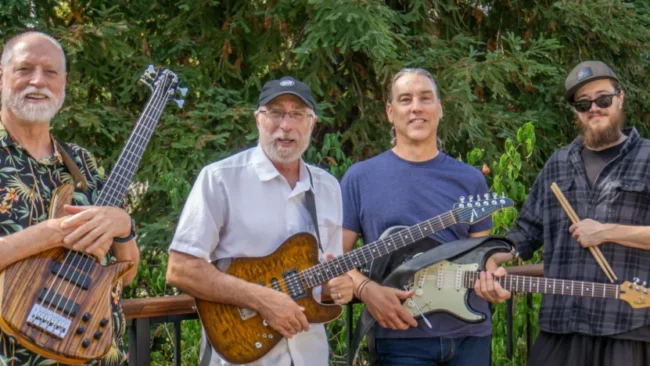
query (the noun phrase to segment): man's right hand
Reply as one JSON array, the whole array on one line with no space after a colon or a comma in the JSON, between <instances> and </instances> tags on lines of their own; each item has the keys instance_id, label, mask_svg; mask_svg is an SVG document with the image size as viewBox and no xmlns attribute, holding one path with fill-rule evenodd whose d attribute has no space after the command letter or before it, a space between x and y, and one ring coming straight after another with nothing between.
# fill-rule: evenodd
<instances>
[{"instance_id":1,"label":"man's right hand","mask_svg":"<svg viewBox=\"0 0 650 366\"><path fill-rule=\"evenodd\" d=\"M304 312L304 308L300 306L287 295L278 291L270 289L265 289L265 293L261 296L263 303L258 310L263 319L267 322L269 326L281 333L284 337L289 338L301 331L307 331L310 327Z\"/></svg>"},{"instance_id":2,"label":"man's right hand","mask_svg":"<svg viewBox=\"0 0 650 366\"><path fill-rule=\"evenodd\" d=\"M366 305L370 313L377 322L383 327L398 330L404 330L409 328L409 326L417 327L418 323L402 306L402 301L412 297L415 291L402 291L394 288L382 286L371 280L362 290L362 300Z\"/></svg>"}]
</instances>

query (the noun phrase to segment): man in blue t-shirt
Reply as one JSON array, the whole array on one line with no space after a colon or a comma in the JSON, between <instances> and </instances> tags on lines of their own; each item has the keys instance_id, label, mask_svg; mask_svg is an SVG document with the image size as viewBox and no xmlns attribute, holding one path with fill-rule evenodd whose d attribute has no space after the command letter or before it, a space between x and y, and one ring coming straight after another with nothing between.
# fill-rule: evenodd
<instances>
[{"instance_id":1,"label":"man in blue t-shirt","mask_svg":"<svg viewBox=\"0 0 650 366\"><path fill-rule=\"evenodd\" d=\"M402 69L393 79L386 108L387 118L393 126L395 140L393 148L373 158L353 165L347 172L342 181L344 241L344 250L349 252L360 234L366 244L376 241L386 229L397 225L411 226L451 210L460 197L488 193L488 188L482 174L476 169L461 162L438 150L437 142L437 128L443 113L435 82L429 71L418 69ZM428 327L422 320L417 321L404 310L400 303L414 293L383 286L368 279L358 271L352 271L355 293L378 323L375 334L376 349L380 365L488 365L491 342L491 320L476 324L465 323L447 314L440 313L427 315L432 327ZM437 239L444 243L464 238L488 235L493 222L487 219L473 225L457 224L435 234ZM488 304L471 292L470 303L473 308L489 314ZM389 263L392 268L402 263ZM488 263L488 267L496 267L495 263Z\"/></svg>"}]
</instances>

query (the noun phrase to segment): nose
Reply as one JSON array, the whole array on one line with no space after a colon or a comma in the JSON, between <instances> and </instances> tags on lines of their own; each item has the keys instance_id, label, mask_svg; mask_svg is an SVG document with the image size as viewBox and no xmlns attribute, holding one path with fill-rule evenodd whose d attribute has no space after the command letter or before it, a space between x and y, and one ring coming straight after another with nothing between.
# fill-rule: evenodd
<instances>
[{"instance_id":1,"label":"nose","mask_svg":"<svg viewBox=\"0 0 650 366\"><path fill-rule=\"evenodd\" d=\"M279 127L283 130L287 131L291 129L292 122L291 119L290 115L287 113L285 113L282 117L280 121Z\"/></svg>"},{"instance_id":2,"label":"nose","mask_svg":"<svg viewBox=\"0 0 650 366\"><path fill-rule=\"evenodd\" d=\"M38 88L44 87L46 84L45 71L39 68L36 68L33 73L31 78L29 84Z\"/></svg>"},{"instance_id":3,"label":"nose","mask_svg":"<svg viewBox=\"0 0 650 366\"><path fill-rule=\"evenodd\" d=\"M415 113L416 113L422 110L422 104L419 98L414 98L411 104L411 111Z\"/></svg>"}]
</instances>

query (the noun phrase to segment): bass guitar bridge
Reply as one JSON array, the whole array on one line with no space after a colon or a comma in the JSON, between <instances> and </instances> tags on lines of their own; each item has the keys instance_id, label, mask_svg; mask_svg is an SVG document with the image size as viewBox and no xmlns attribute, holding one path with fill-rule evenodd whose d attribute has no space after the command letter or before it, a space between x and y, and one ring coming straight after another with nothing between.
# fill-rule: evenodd
<instances>
[{"instance_id":1,"label":"bass guitar bridge","mask_svg":"<svg viewBox=\"0 0 650 366\"><path fill-rule=\"evenodd\" d=\"M27 323L60 339L63 339L67 333L71 323L69 319L61 315L38 304L35 304L32 308L27 319Z\"/></svg>"}]
</instances>

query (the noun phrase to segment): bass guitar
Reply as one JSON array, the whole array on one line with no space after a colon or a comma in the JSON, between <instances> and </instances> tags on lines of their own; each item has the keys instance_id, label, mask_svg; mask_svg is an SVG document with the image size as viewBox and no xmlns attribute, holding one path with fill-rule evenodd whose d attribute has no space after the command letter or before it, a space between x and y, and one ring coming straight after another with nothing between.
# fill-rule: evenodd
<instances>
[{"instance_id":1,"label":"bass guitar","mask_svg":"<svg viewBox=\"0 0 650 366\"><path fill-rule=\"evenodd\" d=\"M444 312L468 323L477 323L485 320L488 315L472 309L469 303L469 294L480 275L480 270L484 270L484 263L494 252L510 252L512 248L508 245L501 241L490 241L458 257L448 260L444 260L416 272L411 284L407 285L407 289L413 289L415 294L403 303L404 308L414 317L419 317L436 312ZM501 278L495 279L504 289L522 293L538 293L560 295L618 299L626 302L634 309L650 307L650 297L648 288L639 284L639 279L635 278L632 282L625 282L619 285L547 278L512 275L507 275Z\"/></svg>"},{"instance_id":2,"label":"bass guitar","mask_svg":"<svg viewBox=\"0 0 650 366\"><path fill-rule=\"evenodd\" d=\"M336 319L342 312L341 305L325 305L316 301L312 294L312 289L355 268L359 268L373 260L416 242L438 231L459 223L474 224L503 208L512 206L513 202L506 198L495 197L491 199L479 200L472 203L457 203L452 210L443 214L395 233L323 263L319 263L319 248L316 237L309 233L297 233L288 238L271 254L265 257L253 258L232 258L217 261L217 269L243 280L280 291L288 295L305 309L304 313L309 323L325 323ZM273 329L253 310L236 306L208 301L196 298L196 304L198 313L208 339L216 351L228 362L239 364L251 363L259 359L269 352L282 338L281 334Z\"/></svg>"},{"instance_id":3,"label":"bass guitar","mask_svg":"<svg viewBox=\"0 0 650 366\"><path fill-rule=\"evenodd\" d=\"M0 328L13 340L35 353L65 364L80 365L102 357L109 352L112 343L113 327L111 308L111 290L117 283L134 265L130 262L120 262L104 266L97 262L96 258L85 253L68 250L61 246L24 259L5 268L0 274ZM148 101L95 204L99 206L121 206L132 178L166 104L174 98L177 90L184 94L186 89L177 88L179 80L175 74L165 69L155 71L151 65L140 80L149 86L152 92ZM48 218L64 217L63 206L71 203L74 189L70 183L59 187L53 195Z\"/></svg>"}]
</instances>

